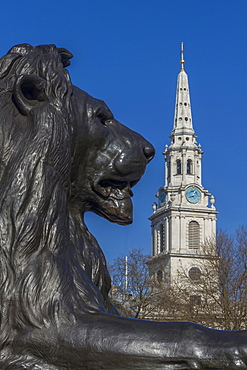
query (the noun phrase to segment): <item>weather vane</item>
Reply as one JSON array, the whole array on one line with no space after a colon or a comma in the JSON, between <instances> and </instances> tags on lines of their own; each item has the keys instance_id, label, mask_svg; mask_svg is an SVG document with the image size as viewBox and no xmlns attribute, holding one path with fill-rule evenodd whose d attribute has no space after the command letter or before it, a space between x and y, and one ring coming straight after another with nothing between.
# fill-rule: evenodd
<instances>
[{"instance_id":1,"label":"weather vane","mask_svg":"<svg viewBox=\"0 0 247 370\"><path fill-rule=\"evenodd\" d=\"M185 64L184 55L184 44L182 41L181 46L181 54L180 52L181 56L181 62L180 60L181 67L181 71L185 70L184 69L184 62Z\"/></svg>"}]
</instances>

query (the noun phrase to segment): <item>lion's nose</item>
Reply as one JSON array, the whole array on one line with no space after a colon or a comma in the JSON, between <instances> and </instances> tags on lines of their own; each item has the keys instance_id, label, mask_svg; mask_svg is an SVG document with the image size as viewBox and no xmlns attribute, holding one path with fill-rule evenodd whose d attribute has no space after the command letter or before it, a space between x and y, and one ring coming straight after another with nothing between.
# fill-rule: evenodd
<instances>
[{"instance_id":1,"label":"lion's nose","mask_svg":"<svg viewBox=\"0 0 247 370\"><path fill-rule=\"evenodd\" d=\"M143 149L144 154L148 161L149 162L153 159L155 154L155 150L151 143L147 142Z\"/></svg>"}]
</instances>

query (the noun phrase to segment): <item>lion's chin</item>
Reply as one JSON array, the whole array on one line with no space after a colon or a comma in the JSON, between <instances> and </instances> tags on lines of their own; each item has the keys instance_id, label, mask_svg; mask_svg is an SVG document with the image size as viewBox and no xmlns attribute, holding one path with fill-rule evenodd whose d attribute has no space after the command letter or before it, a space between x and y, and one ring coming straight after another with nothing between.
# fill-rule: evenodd
<instances>
[{"instance_id":1,"label":"lion's chin","mask_svg":"<svg viewBox=\"0 0 247 370\"><path fill-rule=\"evenodd\" d=\"M100 203L95 211L97 214L103 217L109 221L115 223L122 225L128 225L132 223L133 221L133 208L132 201L130 198L120 199L120 200L109 196L107 199L101 199Z\"/></svg>"}]
</instances>

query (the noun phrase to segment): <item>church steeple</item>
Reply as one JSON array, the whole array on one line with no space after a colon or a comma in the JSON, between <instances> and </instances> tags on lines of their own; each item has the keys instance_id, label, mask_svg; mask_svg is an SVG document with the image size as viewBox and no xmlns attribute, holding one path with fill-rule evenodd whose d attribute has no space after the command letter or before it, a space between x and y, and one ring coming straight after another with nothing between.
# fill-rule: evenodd
<instances>
[{"instance_id":1,"label":"church steeple","mask_svg":"<svg viewBox=\"0 0 247 370\"><path fill-rule=\"evenodd\" d=\"M173 127L170 138L170 146L166 145L164 153L165 161L165 184L160 187L156 195L158 199L158 204L153 204L153 213L150 219L152 223L152 258L150 262L150 269L153 274L157 274L158 282L162 276L166 278L168 286L178 275L177 271L181 268L189 273L195 267L205 258L202 246L207 240L215 237L216 227L216 216L217 212L214 205L214 197L202 186L201 165L203 152L197 142L195 132L192 125L192 117L189 88L188 77L184 69L184 47L182 42L181 55L181 69L177 78L176 101Z\"/></svg>"}]
</instances>

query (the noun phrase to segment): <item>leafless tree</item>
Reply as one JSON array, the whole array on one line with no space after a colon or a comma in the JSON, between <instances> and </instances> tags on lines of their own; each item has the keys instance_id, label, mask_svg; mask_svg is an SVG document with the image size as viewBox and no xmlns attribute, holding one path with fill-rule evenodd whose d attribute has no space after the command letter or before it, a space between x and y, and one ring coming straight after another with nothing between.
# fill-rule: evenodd
<instances>
[{"instance_id":1,"label":"leafless tree","mask_svg":"<svg viewBox=\"0 0 247 370\"><path fill-rule=\"evenodd\" d=\"M215 238L207 241L201 248L204 258L198 262L200 274L194 278L182 269L178 271L177 279L173 281L172 286L166 284L166 280L159 282L149 275L147 263L150 257L143 254L141 250L135 249L128 253L127 265L125 256L118 257L110 268L113 279L112 299L123 315L130 317L163 320L183 320L195 322L209 327L228 330L247 329L247 226L241 226L232 237L226 232L220 231Z\"/></svg>"},{"instance_id":2,"label":"leafless tree","mask_svg":"<svg viewBox=\"0 0 247 370\"><path fill-rule=\"evenodd\" d=\"M152 293L149 281L149 272L147 264L150 257L143 254L142 250L138 249L134 249L128 253L128 256L121 255L115 259L113 264L110 267L110 271L113 285L111 292L111 299L122 315L135 318L147 318L153 308L151 305L152 301Z\"/></svg>"}]
</instances>

